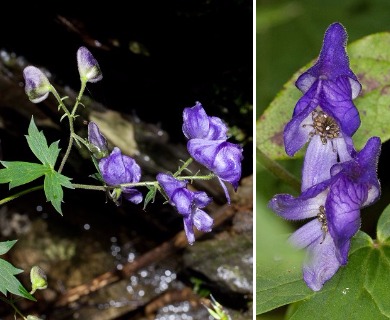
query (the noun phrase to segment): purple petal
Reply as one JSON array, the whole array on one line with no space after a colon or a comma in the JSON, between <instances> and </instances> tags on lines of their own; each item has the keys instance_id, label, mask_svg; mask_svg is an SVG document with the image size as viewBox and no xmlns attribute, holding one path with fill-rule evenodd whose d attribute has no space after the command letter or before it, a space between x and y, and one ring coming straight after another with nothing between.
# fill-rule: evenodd
<instances>
[{"instance_id":1,"label":"purple petal","mask_svg":"<svg viewBox=\"0 0 390 320\"><path fill-rule=\"evenodd\" d=\"M302 175L302 184L301 188L303 192L314 185L324 181L330 179L330 170L333 165L337 162L337 152L333 149L333 145L329 140L327 143L323 144L319 135L315 135L311 140L308 146L304 160Z\"/></svg>"},{"instance_id":2,"label":"purple petal","mask_svg":"<svg viewBox=\"0 0 390 320\"><path fill-rule=\"evenodd\" d=\"M188 182L186 181L181 181L176 179L171 175L160 173L159 173L156 178L159 183L163 188L168 197L171 198L173 194L176 190L181 188L185 188Z\"/></svg>"},{"instance_id":3,"label":"purple petal","mask_svg":"<svg viewBox=\"0 0 390 320\"><path fill-rule=\"evenodd\" d=\"M289 238L289 242L297 248L302 249L307 247L318 240L319 238L323 239L323 233L321 229L321 224L318 219L314 219L307 223L294 232ZM317 211L318 213L318 206Z\"/></svg>"},{"instance_id":4,"label":"purple petal","mask_svg":"<svg viewBox=\"0 0 390 320\"><path fill-rule=\"evenodd\" d=\"M193 201L196 207L201 208L203 208L207 206L212 200L213 199L209 197L206 192L200 191L198 192L194 192L194 196Z\"/></svg>"},{"instance_id":5,"label":"purple petal","mask_svg":"<svg viewBox=\"0 0 390 320\"><path fill-rule=\"evenodd\" d=\"M360 119L358 111L352 101L352 95L350 83L347 77L342 76L332 81L323 81L322 92L320 103L323 110L337 120L340 125L343 132L348 136L352 136L360 126Z\"/></svg>"},{"instance_id":6,"label":"purple petal","mask_svg":"<svg viewBox=\"0 0 390 320\"><path fill-rule=\"evenodd\" d=\"M319 291L322 287L325 282L332 278L339 268L340 264L336 257L335 250L335 246L332 238L328 234L324 240L321 236L307 248L308 251L307 260L304 265L303 270L303 278L306 283L311 289L315 291Z\"/></svg>"},{"instance_id":7,"label":"purple petal","mask_svg":"<svg viewBox=\"0 0 390 320\"><path fill-rule=\"evenodd\" d=\"M142 193L137 190L133 188L125 188L122 193L125 199L135 204L138 204L142 202L143 198Z\"/></svg>"},{"instance_id":8,"label":"purple petal","mask_svg":"<svg viewBox=\"0 0 390 320\"><path fill-rule=\"evenodd\" d=\"M222 140L214 140L192 139L187 142L187 148L191 156L199 163L203 165L219 177L219 178L232 184L232 185L236 191L241 174L242 148L239 146Z\"/></svg>"},{"instance_id":9,"label":"purple petal","mask_svg":"<svg viewBox=\"0 0 390 320\"><path fill-rule=\"evenodd\" d=\"M329 232L334 240L337 249L336 254L341 264L346 264L350 245L350 240L360 228L360 209L367 196L367 186L353 183L346 177L341 176L338 180L333 183L330 189L328 197L325 206Z\"/></svg>"},{"instance_id":10,"label":"purple petal","mask_svg":"<svg viewBox=\"0 0 390 320\"><path fill-rule=\"evenodd\" d=\"M170 197L171 203L175 205L179 213L186 217L190 216L192 212L192 207L194 195L193 192L190 191L184 188L177 188L173 193L171 199Z\"/></svg>"},{"instance_id":11,"label":"purple petal","mask_svg":"<svg viewBox=\"0 0 390 320\"><path fill-rule=\"evenodd\" d=\"M136 164L135 160L128 156L122 155L120 148L115 147L109 156L100 160L99 164L99 168L103 178L105 182L109 185L115 185L127 183L132 183L139 182L141 175L141 171L140 167Z\"/></svg>"},{"instance_id":12,"label":"purple petal","mask_svg":"<svg viewBox=\"0 0 390 320\"><path fill-rule=\"evenodd\" d=\"M193 223L198 230L204 232L209 232L212 230L213 220L207 213L202 210L197 209L197 210L194 211L193 216Z\"/></svg>"},{"instance_id":13,"label":"purple petal","mask_svg":"<svg viewBox=\"0 0 390 320\"><path fill-rule=\"evenodd\" d=\"M185 217L183 220L184 224L184 228L187 239L190 245L192 245L195 241L195 237L193 227L193 222L191 217L189 216L190 217Z\"/></svg>"},{"instance_id":14,"label":"purple petal","mask_svg":"<svg viewBox=\"0 0 390 320\"><path fill-rule=\"evenodd\" d=\"M349 66L349 61L346 50L347 36L345 28L339 23L334 23L329 26L325 33L323 44L319 57L315 65L308 70L298 78L296 85L302 92L306 92L310 86L314 83L313 79L321 79L334 80L341 75L349 77L352 90L351 94L354 99L357 96L361 90L361 86L355 74L351 70Z\"/></svg>"},{"instance_id":15,"label":"purple petal","mask_svg":"<svg viewBox=\"0 0 390 320\"><path fill-rule=\"evenodd\" d=\"M183 112L183 124L182 128L183 132L187 139L195 139L218 140L227 140L227 127L220 118L216 117L209 117L206 113L202 106L199 102L196 102L195 106L191 108L185 108Z\"/></svg>"},{"instance_id":16,"label":"purple petal","mask_svg":"<svg viewBox=\"0 0 390 320\"><path fill-rule=\"evenodd\" d=\"M309 125L312 124L312 116L311 112L317 107L317 103L303 96L298 102L294 111L294 115L284 128L284 142L286 153L290 156L292 156L299 150L304 146L309 139L309 133L314 129ZM299 114L295 114L295 110L302 110Z\"/></svg>"},{"instance_id":17,"label":"purple petal","mask_svg":"<svg viewBox=\"0 0 390 320\"><path fill-rule=\"evenodd\" d=\"M355 158L361 168L361 173L360 182L368 185L368 193L366 201L363 204L363 206L367 206L372 204L379 199L381 192L380 183L378 179L377 172L379 157L381 150L381 141L379 137L371 137L367 142L364 148L357 154Z\"/></svg>"},{"instance_id":18,"label":"purple petal","mask_svg":"<svg viewBox=\"0 0 390 320\"><path fill-rule=\"evenodd\" d=\"M326 189L325 191L326 183L320 184L322 188L317 188L317 185L312 188L310 188L300 196L296 198L288 194L280 194L273 197L270 201L268 205L275 213L284 218L290 220L298 220L305 219L311 217L315 217L319 211L319 207L325 204L326 197L328 192Z\"/></svg>"},{"instance_id":19,"label":"purple petal","mask_svg":"<svg viewBox=\"0 0 390 320\"><path fill-rule=\"evenodd\" d=\"M187 139L202 138L206 137L209 131L209 122L208 117L200 102L196 102L195 106L190 108L185 108L183 112L183 123L182 130Z\"/></svg>"}]
</instances>

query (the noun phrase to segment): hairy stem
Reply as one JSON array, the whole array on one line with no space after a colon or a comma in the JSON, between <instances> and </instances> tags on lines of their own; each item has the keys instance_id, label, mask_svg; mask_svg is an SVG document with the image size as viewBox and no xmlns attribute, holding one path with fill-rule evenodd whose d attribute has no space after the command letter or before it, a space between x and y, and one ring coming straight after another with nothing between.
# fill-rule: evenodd
<instances>
[{"instance_id":1,"label":"hairy stem","mask_svg":"<svg viewBox=\"0 0 390 320\"><path fill-rule=\"evenodd\" d=\"M185 162L184 163L173 176L176 177L180 175L182 171L186 169L193 161L193 160L194 159L190 158Z\"/></svg>"}]
</instances>

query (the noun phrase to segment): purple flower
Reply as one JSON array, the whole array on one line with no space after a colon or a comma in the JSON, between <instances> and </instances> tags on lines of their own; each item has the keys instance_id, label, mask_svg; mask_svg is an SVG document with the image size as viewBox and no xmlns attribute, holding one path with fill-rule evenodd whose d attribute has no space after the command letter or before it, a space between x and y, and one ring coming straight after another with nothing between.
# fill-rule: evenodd
<instances>
[{"instance_id":1,"label":"purple flower","mask_svg":"<svg viewBox=\"0 0 390 320\"><path fill-rule=\"evenodd\" d=\"M139 166L134 159L128 156L122 154L119 148L115 147L109 156L100 160L99 164L99 168L103 179L109 186L116 186L120 184L132 183L136 183L140 181L141 175L141 170ZM121 187L124 198L136 204L140 203L142 200L142 194L137 190L131 187Z\"/></svg>"},{"instance_id":2,"label":"purple flower","mask_svg":"<svg viewBox=\"0 0 390 320\"><path fill-rule=\"evenodd\" d=\"M187 148L192 158L204 166L218 176L219 180L231 183L236 191L241 175L241 162L243 158L242 153L242 148L238 145L221 140L190 139L187 144ZM225 191L229 204L230 202L230 198L225 185L221 182L221 184Z\"/></svg>"},{"instance_id":3,"label":"purple flower","mask_svg":"<svg viewBox=\"0 0 390 320\"><path fill-rule=\"evenodd\" d=\"M347 34L343 26L339 23L333 23L326 31L322 48L317 62L297 79L296 85L304 94L297 103L294 110L292 120L284 127L284 142L287 155L293 156L312 136L319 135L324 146L329 140L334 145L340 142L333 143L337 138L346 140L343 144L352 145L348 140L353 135L360 125L359 113L351 100L357 97L361 90L361 86L356 76L349 67L349 60L346 51Z\"/></svg>"},{"instance_id":4,"label":"purple flower","mask_svg":"<svg viewBox=\"0 0 390 320\"><path fill-rule=\"evenodd\" d=\"M207 116L207 115L200 102L196 102L195 106L191 108L185 108L183 112L183 123L182 130L187 139L193 139L195 138L209 140L227 140L227 127L220 118Z\"/></svg>"},{"instance_id":5,"label":"purple flower","mask_svg":"<svg viewBox=\"0 0 390 320\"><path fill-rule=\"evenodd\" d=\"M25 91L30 101L34 103L38 103L46 99L53 88L45 74L39 69L33 66L27 66L23 71L23 76L25 80Z\"/></svg>"},{"instance_id":6,"label":"purple flower","mask_svg":"<svg viewBox=\"0 0 390 320\"><path fill-rule=\"evenodd\" d=\"M299 229L290 237L290 241L299 248L307 248L308 258L303 269L304 279L308 286L315 291L320 290L325 282L333 276L341 265L345 265L347 262L351 239L360 228L360 209L373 203L380 197L380 186L377 176L377 166L381 143L379 137L371 137L364 148L358 153L354 152L351 160L335 164L331 169L329 178L317 184L310 186L296 198L287 194L276 195L269 203L269 207L279 215L286 219L293 220L299 220L309 218L316 218Z\"/></svg>"},{"instance_id":7,"label":"purple flower","mask_svg":"<svg viewBox=\"0 0 390 320\"><path fill-rule=\"evenodd\" d=\"M78 68L80 76L82 82L89 82L94 83L99 81L103 78L101 70L97 61L86 47L80 47L77 52L77 60Z\"/></svg>"},{"instance_id":8,"label":"purple flower","mask_svg":"<svg viewBox=\"0 0 390 320\"><path fill-rule=\"evenodd\" d=\"M96 159L100 159L106 157L108 154L108 147L107 142L105 138L101 133L98 127L95 122L94 124L92 121L88 123L88 134L89 148L92 153Z\"/></svg>"},{"instance_id":9,"label":"purple flower","mask_svg":"<svg viewBox=\"0 0 390 320\"><path fill-rule=\"evenodd\" d=\"M205 192L193 192L187 189L186 190L187 181L181 181L176 179L171 175L161 173L157 175L157 180L164 190L169 199L169 203L177 208L178 212L183 216L185 233L190 244L194 244L195 238L193 228L195 226L199 230L203 232L210 232L213 222L213 220L205 211L201 210L209 204L212 200Z\"/></svg>"},{"instance_id":10,"label":"purple flower","mask_svg":"<svg viewBox=\"0 0 390 320\"><path fill-rule=\"evenodd\" d=\"M230 197L227 189L222 181L230 182L236 191L241 175L242 148L239 145L227 142L227 128L220 118L207 116L207 115L201 104L198 101L193 108L185 108L183 114L183 133L189 140L187 144L188 151L192 158L204 166L216 175L220 181L226 195L227 200L230 204Z\"/></svg>"}]
</instances>

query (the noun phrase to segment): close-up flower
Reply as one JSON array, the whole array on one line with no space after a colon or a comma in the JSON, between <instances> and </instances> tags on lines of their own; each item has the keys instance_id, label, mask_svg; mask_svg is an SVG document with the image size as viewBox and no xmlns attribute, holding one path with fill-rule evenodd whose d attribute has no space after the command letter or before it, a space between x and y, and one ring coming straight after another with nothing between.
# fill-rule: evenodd
<instances>
[{"instance_id":1,"label":"close-up flower","mask_svg":"<svg viewBox=\"0 0 390 320\"><path fill-rule=\"evenodd\" d=\"M365 147L359 152L354 154L350 161L335 164L330 171L329 178L319 183L309 187L297 197L287 194L279 194L270 199L269 206L275 213L288 220L301 220L309 218L316 218L299 229L290 237L290 242L299 248L307 247L308 251L308 258L304 267L304 280L310 288L316 291L320 290L325 282L331 278L340 266L347 263L351 239L359 229L361 222L360 213L361 209L374 203L380 197L380 185L377 176L377 168L381 142L378 137L372 137L367 142Z\"/></svg>"},{"instance_id":2,"label":"close-up flower","mask_svg":"<svg viewBox=\"0 0 390 320\"><path fill-rule=\"evenodd\" d=\"M349 67L349 60L346 50L347 34L344 27L339 23L334 23L328 27L325 34L322 48L318 59L315 64L300 76L296 81L296 85L304 95L300 98L295 107L292 118L284 128L284 142L286 153L292 157L312 136L317 135L321 137L321 144L326 145L329 141L337 151L340 143L350 148L352 144L349 140L361 124L359 113L352 101L361 92L361 86L356 76Z\"/></svg>"},{"instance_id":3,"label":"close-up flower","mask_svg":"<svg viewBox=\"0 0 390 320\"><path fill-rule=\"evenodd\" d=\"M41 102L47 98L49 94L53 89L51 84L45 74L41 70L34 66L29 66L23 69L23 76L25 80L25 91L27 95L31 102L36 103Z\"/></svg>"},{"instance_id":4,"label":"close-up flower","mask_svg":"<svg viewBox=\"0 0 390 320\"><path fill-rule=\"evenodd\" d=\"M193 227L195 226L199 231L206 232L210 232L213 224L213 219L203 210L212 200L204 191L198 191L194 192L187 189L187 181L181 181L176 179L171 175L161 173L157 175L157 180L164 190L169 199L169 203L176 208L179 213L183 216L184 226L185 232L189 243L192 244L195 242L195 237Z\"/></svg>"},{"instance_id":5,"label":"close-up flower","mask_svg":"<svg viewBox=\"0 0 390 320\"><path fill-rule=\"evenodd\" d=\"M100 81L103 77L101 70L97 61L89 50L85 47L80 47L77 52L77 63L80 76L82 82L89 82L94 83Z\"/></svg>"},{"instance_id":6,"label":"close-up flower","mask_svg":"<svg viewBox=\"0 0 390 320\"><path fill-rule=\"evenodd\" d=\"M139 183L141 176L141 169L134 159L128 156L122 154L121 150L117 147L115 147L109 156L101 159L99 162L99 168L103 179L107 185L112 186L116 186L121 184L134 183ZM142 201L143 197L141 192L132 187L121 187L121 193L125 199L136 204L138 204Z\"/></svg>"}]
</instances>

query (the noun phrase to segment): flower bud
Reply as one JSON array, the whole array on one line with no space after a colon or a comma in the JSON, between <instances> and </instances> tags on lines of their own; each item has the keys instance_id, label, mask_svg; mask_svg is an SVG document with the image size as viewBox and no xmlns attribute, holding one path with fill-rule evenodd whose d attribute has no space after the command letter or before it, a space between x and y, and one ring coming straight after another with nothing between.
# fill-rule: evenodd
<instances>
[{"instance_id":1,"label":"flower bud","mask_svg":"<svg viewBox=\"0 0 390 320\"><path fill-rule=\"evenodd\" d=\"M38 103L44 100L48 97L49 93L52 89L52 85L50 83L48 79L41 70L33 66L29 66L24 69L23 74L25 81L25 91L29 98L32 103Z\"/></svg>"},{"instance_id":2,"label":"flower bud","mask_svg":"<svg viewBox=\"0 0 390 320\"><path fill-rule=\"evenodd\" d=\"M46 275L42 269L38 266L35 266L31 269L30 274L30 278L32 285L32 289L31 294L33 294L36 290L40 290L48 288L47 287L47 279Z\"/></svg>"},{"instance_id":3,"label":"flower bud","mask_svg":"<svg viewBox=\"0 0 390 320\"><path fill-rule=\"evenodd\" d=\"M89 82L94 83L100 81L103 77L98 63L91 53L88 49L84 47L80 47L77 52L77 61L80 78L82 82Z\"/></svg>"},{"instance_id":4,"label":"flower bud","mask_svg":"<svg viewBox=\"0 0 390 320\"><path fill-rule=\"evenodd\" d=\"M88 132L89 150L91 151L93 155L96 159L100 159L106 157L109 153L108 148L107 141L103 135L101 133L96 123L95 123L91 121L88 125Z\"/></svg>"}]
</instances>

